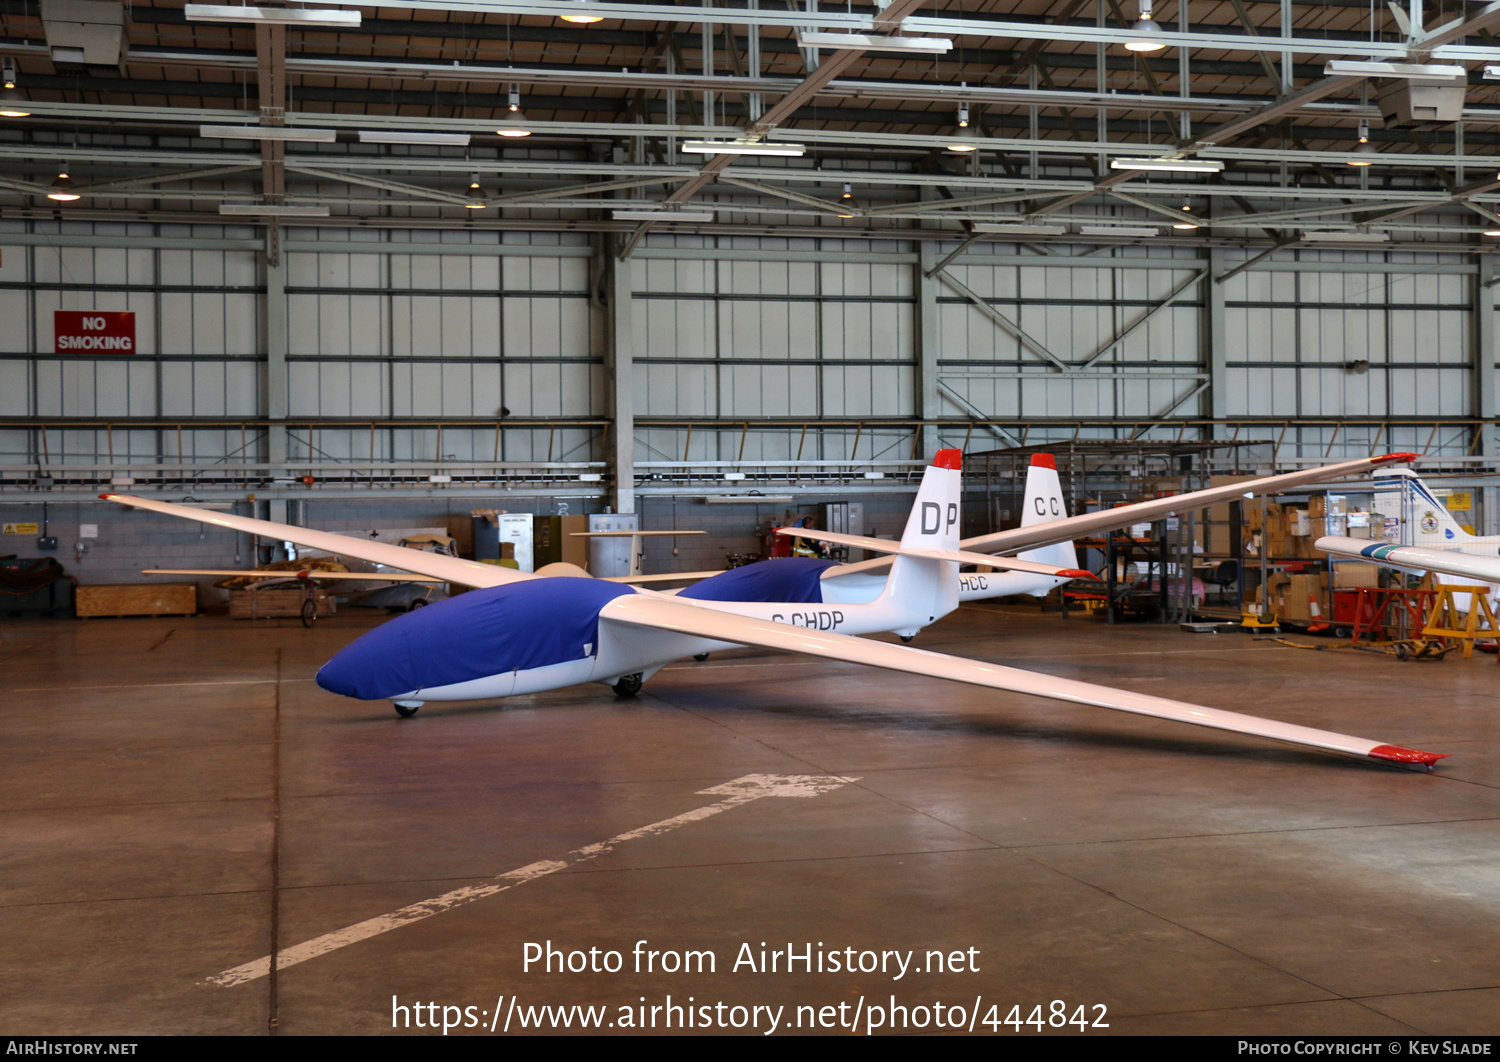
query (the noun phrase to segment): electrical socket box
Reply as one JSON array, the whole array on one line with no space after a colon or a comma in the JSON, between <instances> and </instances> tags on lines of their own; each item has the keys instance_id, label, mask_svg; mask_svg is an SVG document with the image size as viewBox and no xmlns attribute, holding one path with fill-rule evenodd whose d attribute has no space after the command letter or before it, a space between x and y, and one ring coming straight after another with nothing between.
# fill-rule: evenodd
<instances>
[{"instance_id":1,"label":"electrical socket box","mask_svg":"<svg viewBox=\"0 0 1500 1062\"><path fill-rule=\"evenodd\" d=\"M39 551L55 551L58 547L58 539L54 536L41 536L36 541L36 546Z\"/></svg>"}]
</instances>

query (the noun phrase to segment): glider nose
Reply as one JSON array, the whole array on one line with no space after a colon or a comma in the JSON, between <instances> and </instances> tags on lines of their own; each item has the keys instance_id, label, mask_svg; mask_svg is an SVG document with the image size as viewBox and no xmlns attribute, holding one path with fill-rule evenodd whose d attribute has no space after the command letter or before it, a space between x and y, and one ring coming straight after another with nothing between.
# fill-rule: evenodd
<instances>
[{"instance_id":1,"label":"glider nose","mask_svg":"<svg viewBox=\"0 0 1500 1062\"><path fill-rule=\"evenodd\" d=\"M330 692L349 697L362 698L360 678L367 679L377 665L381 655L379 647L371 642L366 635L361 637L340 651L317 672L316 681L320 687Z\"/></svg>"}]
</instances>

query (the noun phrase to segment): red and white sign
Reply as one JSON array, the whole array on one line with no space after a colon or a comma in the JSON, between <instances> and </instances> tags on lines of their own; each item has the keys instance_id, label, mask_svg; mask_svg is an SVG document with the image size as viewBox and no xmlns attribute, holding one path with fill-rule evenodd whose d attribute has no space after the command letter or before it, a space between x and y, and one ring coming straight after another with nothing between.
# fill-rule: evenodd
<instances>
[{"instance_id":1,"label":"red and white sign","mask_svg":"<svg viewBox=\"0 0 1500 1062\"><path fill-rule=\"evenodd\" d=\"M57 354L87 352L132 354L136 352L135 311L76 311L54 310L55 350Z\"/></svg>"}]
</instances>

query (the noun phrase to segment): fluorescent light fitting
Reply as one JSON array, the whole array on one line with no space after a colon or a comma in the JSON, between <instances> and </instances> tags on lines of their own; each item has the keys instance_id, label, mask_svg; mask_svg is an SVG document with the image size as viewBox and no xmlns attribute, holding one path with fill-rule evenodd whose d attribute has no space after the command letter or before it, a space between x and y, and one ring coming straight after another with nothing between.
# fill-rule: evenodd
<instances>
[{"instance_id":1,"label":"fluorescent light fitting","mask_svg":"<svg viewBox=\"0 0 1500 1062\"><path fill-rule=\"evenodd\" d=\"M786 142L775 142L740 140L730 141L687 141L682 144L682 150L688 153L711 154L752 154L776 156L799 157L805 155L806 145Z\"/></svg>"},{"instance_id":2,"label":"fluorescent light fitting","mask_svg":"<svg viewBox=\"0 0 1500 1062\"><path fill-rule=\"evenodd\" d=\"M245 125L200 125L200 136L208 138L295 142L333 143L336 139L336 131L331 129L308 129L297 127Z\"/></svg>"},{"instance_id":3,"label":"fluorescent light fitting","mask_svg":"<svg viewBox=\"0 0 1500 1062\"><path fill-rule=\"evenodd\" d=\"M135 485L137 481L132 477L124 476L112 477L109 482L111 486L131 486Z\"/></svg>"},{"instance_id":4,"label":"fluorescent light fitting","mask_svg":"<svg viewBox=\"0 0 1500 1062\"><path fill-rule=\"evenodd\" d=\"M356 10L332 9L303 9L194 4L188 3L184 9L185 19L191 21L254 24L264 25L357 27L361 25L361 13Z\"/></svg>"},{"instance_id":5,"label":"fluorescent light fitting","mask_svg":"<svg viewBox=\"0 0 1500 1062\"><path fill-rule=\"evenodd\" d=\"M1063 235L1068 231L1064 225L1031 224L1025 223L973 223L973 231L984 233L1024 235L1047 235L1052 236Z\"/></svg>"},{"instance_id":6,"label":"fluorescent light fitting","mask_svg":"<svg viewBox=\"0 0 1500 1062\"><path fill-rule=\"evenodd\" d=\"M727 481L734 482L743 481L747 476L741 472L727 472L723 474L723 479Z\"/></svg>"},{"instance_id":7,"label":"fluorescent light fitting","mask_svg":"<svg viewBox=\"0 0 1500 1062\"><path fill-rule=\"evenodd\" d=\"M327 206L244 203L220 203L219 210L220 215L240 215L282 217L329 217L329 210Z\"/></svg>"},{"instance_id":8,"label":"fluorescent light fitting","mask_svg":"<svg viewBox=\"0 0 1500 1062\"><path fill-rule=\"evenodd\" d=\"M1384 243L1389 241L1389 234L1382 232L1362 232L1347 230L1304 230L1300 235L1300 239L1307 242L1342 242L1365 243Z\"/></svg>"},{"instance_id":9,"label":"fluorescent light fitting","mask_svg":"<svg viewBox=\"0 0 1500 1062\"><path fill-rule=\"evenodd\" d=\"M946 53L953 48L952 39L925 37L909 37L813 31L799 33L798 40L799 47L838 50L883 51L910 53Z\"/></svg>"},{"instance_id":10,"label":"fluorescent light fitting","mask_svg":"<svg viewBox=\"0 0 1500 1062\"><path fill-rule=\"evenodd\" d=\"M445 474L436 474L428 476L428 482L434 484L443 484L452 482L452 476Z\"/></svg>"},{"instance_id":11,"label":"fluorescent light fitting","mask_svg":"<svg viewBox=\"0 0 1500 1062\"><path fill-rule=\"evenodd\" d=\"M1487 237L1500 237L1500 229L1488 229L1483 232L1483 235Z\"/></svg>"},{"instance_id":12,"label":"fluorescent light fitting","mask_svg":"<svg viewBox=\"0 0 1500 1062\"><path fill-rule=\"evenodd\" d=\"M469 133L456 133L442 132L436 133L375 130L359 130L358 135L360 143L385 144L401 144L431 146L459 146L466 147L470 145L471 137Z\"/></svg>"},{"instance_id":13,"label":"fluorescent light fitting","mask_svg":"<svg viewBox=\"0 0 1500 1062\"><path fill-rule=\"evenodd\" d=\"M793 494L758 494L706 496L702 497L702 501L707 504L752 504L757 505L793 501Z\"/></svg>"},{"instance_id":14,"label":"fluorescent light fitting","mask_svg":"<svg viewBox=\"0 0 1500 1062\"><path fill-rule=\"evenodd\" d=\"M1149 237L1159 235L1160 230L1156 227L1134 226L1085 225L1080 227L1080 233L1085 235L1133 237Z\"/></svg>"},{"instance_id":15,"label":"fluorescent light fitting","mask_svg":"<svg viewBox=\"0 0 1500 1062\"><path fill-rule=\"evenodd\" d=\"M1219 172L1224 169L1223 161L1195 159L1155 157L1149 158L1116 158L1111 161L1111 168L1115 169L1199 173Z\"/></svg>"},{"instance_id":16,"label":"fluorescent light fitting","mask_svg":"<svg viewBox=\"0 0 1500 1062\"><path fill-rule=\"evenodd\" d=\"M1483 67L1482 76L1484 80L1500 80L1500 65L1491 64Z\"/></svg>"},{"instance_id":17,"label":"fluorescent light fitting","mask_svg":"<svg viewBox=\"0 0 1500 1062\"><path fill-rule=\"evenodd\" d=\"M1325 76L1355 76L1401 78L1463 78L1467 76L1466 68L1456 64L1419 64L1353 60L1332 60L1326 63L1324 70Z\"/></svg>"},{"instance_id":18,"label":"fluorescent light fitting","mask_svg":"<svg viewBox=\"0 0 1500 1062\"><path fill-rule=\"evenodd\" d=\"M707 211L631 209L617 209L612 212L614 220L653 221L710 222L714 220L714 213Z\"/></svg>"},{"instance_id":19,"label":"fluorescent light fitting","mask_svg":"<svg viewBox=\"0 0 1500 1062\"><path fill-rule=\"evenodd\" d=\"M586 483L596 483L602 481L602 475L598 473L582 473L577 477L579 482Z\"/></svg>"}]
</instances>

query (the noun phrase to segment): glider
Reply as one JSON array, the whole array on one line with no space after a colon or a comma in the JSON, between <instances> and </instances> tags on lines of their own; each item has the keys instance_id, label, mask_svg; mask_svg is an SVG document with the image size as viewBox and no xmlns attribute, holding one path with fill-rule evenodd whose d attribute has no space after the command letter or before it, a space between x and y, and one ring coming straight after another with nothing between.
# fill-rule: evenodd
<instances>
[{"instance_id":1,"label":"glider","mask_svg":"<svg viewBox=\"0 0 1500 1062\"><path fill-rule=\"evenodd\" d=\"M673 660L735 646L754 646L855 663L1242 733L1355 756L1428 768L1446 755L857 637L861 634L890 631L906 637L957 608L959 598L961 454L942 449L927 469L882 590L870 603L829 603L820 596L823 562L788 559L731 569L673 595L589 578L546 577L314 531L125 495L100 495L121 504L403 567L479 589L396 618L357 638L317 672L323 689L362 700L390 700L401 715L412 716L425 701L474 700L545 691L587 682L604 682L627 697L639 691L641 683ZM1052 522L1072 528L1101 514Z\"/></svg>"},{"instance_id":2,"label":"glider","mask_svg":"<svg viewBox=\"0 0 1500 1062\"><path fill-rule=\"evenodd\" d=\"M1315 548L1342 558L1368 561L1398 570L1421 574L1429 570L1454 577L1448 581L1457 585L1489 587L1487 596L1493 599L1500 584L1500 536L1474 536L1458 524L1446 507L1416 474L1407 469L1393 469L1377 480L1377 487L1387 489L1402 485L1405 516L1403 536L1413 539L1411 546L1336 536L1325 536L1316 540Z\"/></svg>"}]
</instances>

